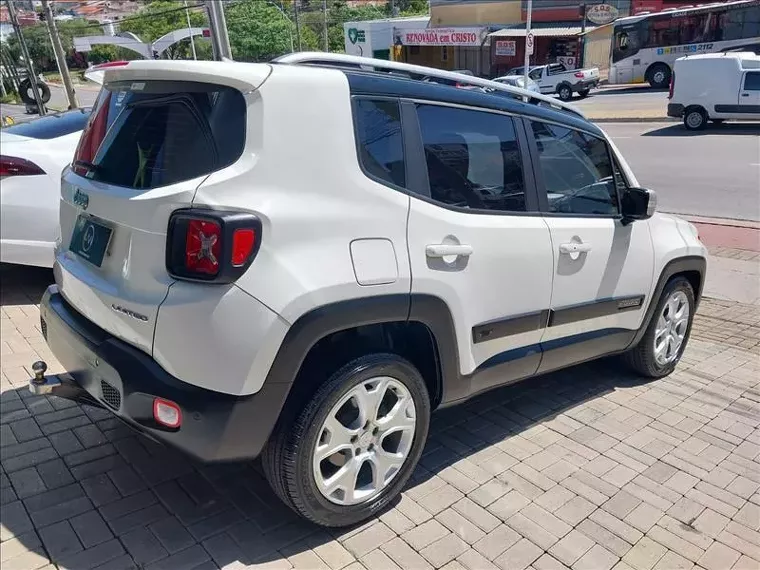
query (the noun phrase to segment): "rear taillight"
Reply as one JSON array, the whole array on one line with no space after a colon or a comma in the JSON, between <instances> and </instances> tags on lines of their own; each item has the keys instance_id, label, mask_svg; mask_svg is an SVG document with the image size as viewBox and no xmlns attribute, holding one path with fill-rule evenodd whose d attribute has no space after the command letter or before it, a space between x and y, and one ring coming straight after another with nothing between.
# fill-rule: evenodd
<instances>
[{"instance_id":1,"label":"rear taillight","mask_svg":"<svg viewBox=\"0 0 760 570\"><path fill-rule=\"evenodd\" d=\"M577 78L581 78L581 80L584 76L583 72L577 72L573 75Z\"/></svg>"},{"instance_id":2,"label":"rear taillight","mask_svg":"<svg viewBox=\"0 0 760 570\"><path fill-rule=\"evenodd\" d=\"M176 211L170 218L167 239L166 264L168 273L177 278L217 283L230 283L239 278L251 264L261 244L262 228L260 220L252 214L236 212L220 212L207 210L189 209Z\"/></svg>"},{"instance_id":3,"label":"rear taillight","mask_svg":"<svg viewBox=\"0 0 760 570\"><path fill-rule=\"evenodd\" d=\"M0 178L15 176L43 175L46 173L41 168L31 161L22 158L0 155Z\"/></svg>"},{"instance_id":4,"label":"rear taillight","mask_svg":"<svg viewBox=\"0 0 760 570\"><path fill-rule=\"evenodd\" d=\"M120 61L107 62L93 66L92 69L94 70L98 70L110 68L127 66L130 62L126 60L118 60Z\"/></svg>"},{"instance_id":5,"label":"rear taillight","mask_svg":"<svg viewBox=\"0 0 760 570\"><path fill-rule=\"evenodd\" d=\"M668 99L672 99L674 91L675 76L675 72L672 72L669 87Z\"/></svg>"},{"instance_id":6,"label":"rear taillight","mask_svg":"<svg viewBox=\"0 0 760 570\"><path fill-rule=\"evenodd\" d=\"M111 93L103 91L96 106L82 134L73 159L72 166L72 170L77 174L85 177L92 168L96 154L106 134L111 97Z\"/></svg>"}]
</instances>

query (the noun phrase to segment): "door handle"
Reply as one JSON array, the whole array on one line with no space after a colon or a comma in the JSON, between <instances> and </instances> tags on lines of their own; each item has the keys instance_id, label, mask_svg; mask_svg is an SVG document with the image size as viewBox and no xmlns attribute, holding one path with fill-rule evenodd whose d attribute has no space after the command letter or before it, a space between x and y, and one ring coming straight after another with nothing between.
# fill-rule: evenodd
<instances>
[{"instance_id":1,"label":"door handle","mask_svg":"<svg viewBox=\"0 0 760 570\"><path fill-rule=\"evenodd\" d=\"M748 93L742 93L742 95L740 96L744 97L748 97L751 95Z\"/></svg>"},{"instance_id":2,"label":"door handle","mask_svg":"<svg viewBox=\"0 0 760 570\"><path fill-rule=\"evenodd\" d=\"M473 248L469 245L441 244L432 244L426 246L426 256L434 258L438 258L450 256L456 256L469 257L473 252Z\"/></svg>"},{"instance_id":3,"label":"door handle","mask_svg":"<svg viewBox=\"0 0 760 570\"><path fill-rule=\"evenodd\" d=\"M586 243L571 242L567 243L560 244L559 249L560 253L564 254L568 254L583 253L590 252L592 248L590 243Z\"/></svg>"}]
</instances>

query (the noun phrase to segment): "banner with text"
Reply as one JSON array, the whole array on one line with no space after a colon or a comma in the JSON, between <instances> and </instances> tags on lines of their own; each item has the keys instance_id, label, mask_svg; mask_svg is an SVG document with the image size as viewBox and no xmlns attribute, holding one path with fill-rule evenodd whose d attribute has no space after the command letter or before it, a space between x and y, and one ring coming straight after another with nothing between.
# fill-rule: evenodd
<instances>
[{"instance_id":1,"label":"banner with text","mask_svg":"<svg viewBox=\"0 0 760 570\"><path fill-rule=\"evenodd\" d=\"M476 47L481 46L485 36L486 28L426 28L422 29L395 29L396 42L402 45L413 46L465 46Z\"/></svg>"},{"instance_id":2,"label":"banner with text","mask_svg":"<svg viewBox=\"0 0 760 570\"><path fill-rule=\"evenodd\" d=\"M516 41L512 40L496 40L495 43L495 55L500 56L516 56Z\"/></svg>"}]
</instances>

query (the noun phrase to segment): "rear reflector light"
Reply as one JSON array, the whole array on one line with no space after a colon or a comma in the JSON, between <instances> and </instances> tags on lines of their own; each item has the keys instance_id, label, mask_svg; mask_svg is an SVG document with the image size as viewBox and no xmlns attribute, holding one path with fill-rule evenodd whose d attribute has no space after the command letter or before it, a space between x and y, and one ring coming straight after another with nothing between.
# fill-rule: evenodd
<instances>
[{"instance_id":1,"label":"rear reflector light","mask_svg":"<svg viewBox=\"0 0 760 570\"><path fill-rule=\"evenodd\" d=\"M584 76L585 75L581 72L577 72L573 75L577 78L583 78Z\"/></svg>"},{"instance_id":2,"label":"rear reflector light","mask_svg":"<svg viewBox=\"0 0 760 570\"><path fill-rule=\"evenodd\" d=\"M675 76L675 72L674 71L671 73L671 77L669 87L668 99L672 99L674 91Z\"/></svg>"},{"instance_id":3,"label":"rear reflector light","mask_svg":"<svg viewBox=\"0 0 760 570\"><path fill-rule=\"evenodd\" d=\"M167 236L166 264L168 273L175 278L216 283L231 283L243 275L254 259L261 244L262 225L259 219L253 214L237 212L226 212L197 209L177 210L170 219Z\"/></svg>"},{"instance_id":4,"label":"rear reflector light","mask_svg":"<svg viewBox=\"0 0 760 570\"><path fill-rule=\"evenodd\" d=\"M156 397L153 402L153 416L155 421L162 426L174 429L179 428L182 422L182 415L180 407L176 403Z\"/></svg>"},{"instance_id":5,"label":"rear reflector light","mask_svg":"<svg viewBox=\"0 0 760 570\"><path fill-rule=\"evenodd\" d=\"M256 235L254 230L250 228L238 228L233 233L231 260L232 266L239 267L244 265L254 248Z\"/></svg>"},{"instance_id":6,"label":"rear reflector light","mask_svg":"<svg viewBox=\"0 0 760 570\"><path fill-rule=\"evenodd\" d=\"M219 272L219 267L221 244L221 225L213 220L190 220L187 227L185 247L185 265L188 270L213 276Z\"/></svg>"},{"instance_id":7,"label":"rear reflector light","mask_svg":"<svg viewBox=\"0 0 760 570\"><path fill-rule=\"evenodd\" d=\"M16 157L0 155L0 177L38 175L46 174L39 166L28 160Z\"/></svg>"}]
</instances>

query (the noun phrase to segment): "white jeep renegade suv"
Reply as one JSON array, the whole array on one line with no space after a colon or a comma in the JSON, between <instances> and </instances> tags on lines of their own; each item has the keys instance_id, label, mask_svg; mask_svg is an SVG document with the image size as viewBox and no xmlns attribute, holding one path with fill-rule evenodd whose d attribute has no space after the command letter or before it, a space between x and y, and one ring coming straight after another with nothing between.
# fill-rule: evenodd
<instances>
[{"instance_id":1,"label":"white jeep renegade suv","mask_svg":"<svg viewBox=\"0 0 760 570\"><path fill-rule=\"evenodd\" d=\"M266 476L281 499L306 518L326 526L349 525L377 513L401 490L418 461L426 439L431 412L499 386L606 355L623 354L638 373L657 378L672 372L684 350L705 277L706 253L692 225L671 216L654 215L654 193L638 188L634 175L606 135L569 106L537 94L476 78L402 64L323 54L297 54L267 65L227 62L137 61L108 67L103 88L70 168L63 173L55 280L41 302L42 330L53 352L70 373L62 379L45 378L43 362L31 390L99 403L153 439L176 447L203 461L231 461L262 456ZM517 98L416 80L424 74L509 92Z\"/></svg>"}]
</instances>

